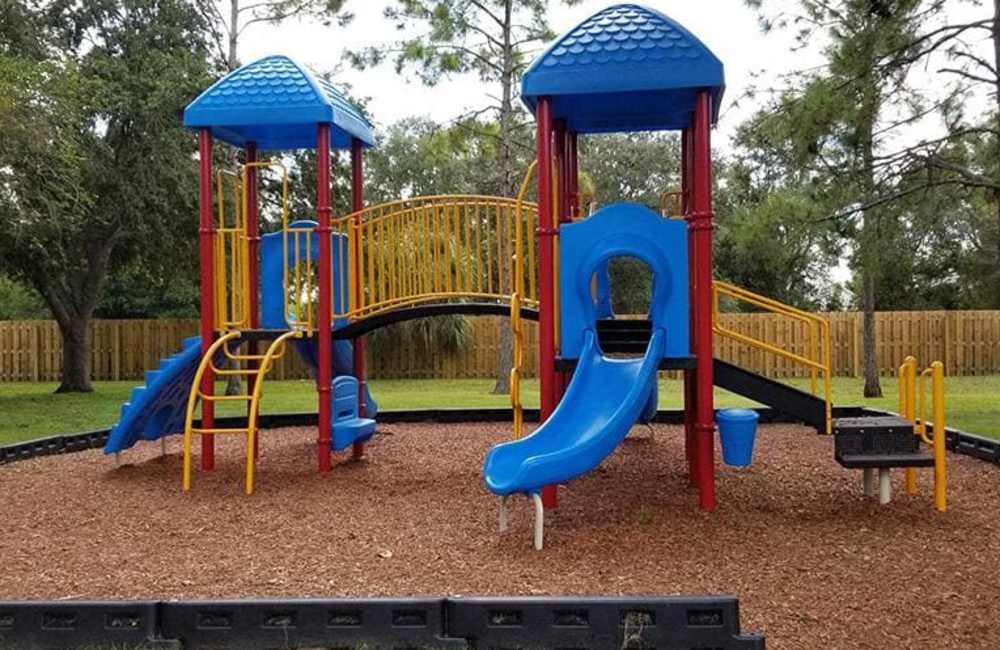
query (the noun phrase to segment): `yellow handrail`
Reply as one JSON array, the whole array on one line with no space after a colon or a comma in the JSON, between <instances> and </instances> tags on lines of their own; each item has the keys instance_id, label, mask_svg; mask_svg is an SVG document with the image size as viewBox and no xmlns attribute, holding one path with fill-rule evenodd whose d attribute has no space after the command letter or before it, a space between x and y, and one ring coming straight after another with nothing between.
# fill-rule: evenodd
<instances>
[{"instance_id":1,"label":"yellow handrail","mask_svg":"<svg viewBox=\"0 0 1000 650\"><path fill-rule=\"evenodd\" d=\"M195 375L188 397L184 428L182 483L182 491L189 491L191 486L192 444L194 434L210 435L229 434L242 434L247 436L247 461L244 493L251 495L254 489L254 466L255 442L260 402L263 396L264 379L276 360L280 359L285 353L287 339L302 337L303 332L299 330L290 331L273 340L264 355L237 355L230 351L229 344L242 337L242 332L233 330L214 341L202 358ZM220 402L239 401L249 402L248 414L245 428L194 427L194 413L198 402ZM209 368L216 375L238 374L246 376L256 375L253 392L249 395L207 395L201 392L201 382ZM215 366L214 357L221 352L234 361L256 360L261 362L258 368L220 370Z\"/></svg>"},{"instance_id":2,"label":"yellow handrail","mask_svg":"<svg viewBox=\"0 0 1000 650\"><path fill-rule=\"evenodd\" d=\"M818 395L817 375L822 374L824 385L825 417L825 429L827 434L832 433L832 367L829 323L825 318L777 301L725 282L715 281L712 288L713 333L775 355L809 368L811 389L814 395ZM754 338L726 327L722 324L721 317L720 300L723 296L758 307L776 314L783 315L805 324L809 338L807 347L809 357L794 353L762 340Z\"/></svg>"},{"instance_id":3,"label":"yellow handrail","mask_svg":"<svg viewBox=\"0 0 1000 650\"><path fill-rule=\"evenodd\" d=\"M919 421L917 427L917 433L925 443L932 446L934 459L934 497L935 509L940 512L947 512L946 430L944 380L944 366L942 362L935 361L919 375L918 404ZM925 380L926 376L931 378L932 392L932 407L933 439L927 435L927 425L925 391Z\"/></svg>"},{"instance_id":4,"label":"yellow handrail","mask_svg":"<svg viewBox=\"0 0 1000 650\"><path fill-rule=\"evenodd\" d=\"M537 168L537 159L529 165L517 197L515 225L515 252L512 259L514 268L514 291L510 300L510 319L512 334L512 367L510 373L510 390L514 429L514 438L517 439L523 436L523 406L520 393L520 383L524 357L524 340L521 322L521 297L524 293L524 279L522 233L522 220L524 201Z\"/></svg>"}]
</instances>

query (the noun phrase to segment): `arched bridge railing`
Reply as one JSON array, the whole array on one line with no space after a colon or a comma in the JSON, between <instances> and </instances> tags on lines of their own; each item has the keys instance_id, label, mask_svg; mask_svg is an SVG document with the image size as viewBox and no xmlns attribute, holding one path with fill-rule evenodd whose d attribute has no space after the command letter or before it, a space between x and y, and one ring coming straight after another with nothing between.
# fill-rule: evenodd
<instances>
[{"instance_id":1,"label":"arched bridge railing","mask_svg":"<svg viewBox=\"0 0 1000 650\"><path fill-rule=\"evenodd\" d=\"M421 305L470 302L510 305L513 295L524 308L538 308L536 248L537 204L524 201L524 191L518 199L472 195L448 195L421 197L377 205L331 220L333 264L336 271L332 291L332 308L334 320L354 322L399 309ZM245 166L241 173L219 174L215 240L215 316L218 331L248 328L250 320L250 265L247 229L248 201L248 177ZM252 165L275 173L280 181L280 212L283 242L283 277L285 320L290 327L307 332L315 331L319 287L317 242L314 221L293 221L289 209L288 173L282 165L265 160Z\"/></svg>"},{"instance_id":2,"label":"arched bridge railing","mask_svg":"<svg viewBox=\"0 0 1000 650\"><path fill-rule=\"evenodd\" d=\"M343 302L334 300L335 318L356 321L400 308L429 303L472 301L508 303L516 285L514 255L527 263L518 265L524 286L522 301L526 306L537 306L537 291L535 237L518 237L518 230L533 233L537 225L537 205L524 202L519 210L517 199L469 195L420 197L374 206L336 220L333 229L348 236L349 299L346 310L338 308Z\"/></svg>"}]
</instances>

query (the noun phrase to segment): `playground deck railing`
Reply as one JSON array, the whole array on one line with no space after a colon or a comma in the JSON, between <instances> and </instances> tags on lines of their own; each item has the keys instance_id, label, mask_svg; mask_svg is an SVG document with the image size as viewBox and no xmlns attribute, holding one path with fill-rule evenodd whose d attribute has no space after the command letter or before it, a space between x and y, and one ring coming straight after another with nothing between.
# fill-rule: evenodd
<instances>
[{"instance_id":1,"label":"playground deck railing","mask_svg":"<svg viewBox=\"0 0 1000 650\"><path fill-rule=\"evenodd\" d=\"M823 317L788 305L728 283L715 281L712 288L713 330L715 334L780 357L809 368L811 393L819 395L818 379L822 376L826 416L826 433L832 433L832 371L830 329L828 321ZM807 336L806 355L792 352L765 340L756 338L726 327L720 318L722 298L747 304L801 323L805 326Z\"/></svg>"},{"instance_id":2,"label":"playground deck railing","mask_svg":"<svg viewBox=\"0 0 1000 650\"><path fill-rule=\"evenodd\" d=\"M524 191L518 199L475 195L445 195L411 198L373 206L331 220L334 268L342 269L332 289L333 319L354 321L398 309L429 303L454 302L493 302L506 304L516 292L523 307L537 307L536 240L522 233L533 233L537 226L537 205L524 200ZM241 172L223 171L217 175L217 206L215 242L215 292L216 330L225 331L250 328L250 272L248 226L249 202L248 169L276 172L279 182L280 219L283 231L285 314L289 327L309 333L315 330L318 295L318 258L314 226L291 220L289 205L289 176L286 167L272 160L243 165Z\"/></svg>"},{"instance_id":3,"label":"playground deck railing","mask_svg":"<svg viewBox=\"0 0 1000 650\"><path fill-rule=\"evenodd\" d=\"M519 231L533 232L537 224L537 206L510 198L470 195L446 195L414 198L373 206L334 221L335 230L347 230L351 239L352 267L351 282L358 282L350 292L352 300L348 310L335 314L336 318L357 320L393 310L431 302L460 301L486 301L506 303L515 291L515 256L528 262L521 270L525 289L520 298L528 306L537 305L537 279L534 272L536 253L534 237L517 238Z\"/></svg>"}]
</instances>

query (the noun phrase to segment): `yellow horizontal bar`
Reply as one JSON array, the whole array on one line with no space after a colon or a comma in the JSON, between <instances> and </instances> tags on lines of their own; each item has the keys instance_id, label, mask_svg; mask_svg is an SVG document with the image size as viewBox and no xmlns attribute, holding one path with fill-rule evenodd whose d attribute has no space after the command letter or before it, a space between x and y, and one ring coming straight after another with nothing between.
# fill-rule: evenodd
<instances>
[{"instance_id":1,"label":"yellow horizontal bar","mask_svg":"<svg viewBox=\"0 0 1000 650\"><path fill-rule=\"evenodd\" d=\"M719 294L727 296L758 306L770 309L777 312L811 322L827 324L826 319L815 314L796 308L727 283L715 280L713 287Z\"/></svg>"},{"instance_id":2,"label":"yellow horizontal bar","mask_svg":"<svg viewBox=\"0 0 1000 650\"><path fill-rule=\"evenodd\" d=\"M826 372L828 367L823 364L784 350L775 346L766 343L720 326L716 325L713 329L715 333L732 338L752 346L797 362L812 368Z\"/></svg>"},{"instance_id":3,"label":"yellow horizontal bar","mask_svg":"<svg viewBox=\"0 0 1000 650\"><path fill-rule=\"evenodd\" d=\"M200 399L210 402L237 401L250 401L253 397L246 395L214 395L208 396L199 392Z\"/></svg>"},{"instance_id":4,"label":"yellow horizontal bar","mask_svg":"<svg viewBox=\"0 0 1000 650\"><path fill-rule=\"evenodd\" d=\"M248 433L247 429L222 428L210 429L202 429L192 428L190 432L198 434L209 434L213 435L217 434L226 435L233 435L238 434L245 435Z\"/></svg>"}]
</instances>

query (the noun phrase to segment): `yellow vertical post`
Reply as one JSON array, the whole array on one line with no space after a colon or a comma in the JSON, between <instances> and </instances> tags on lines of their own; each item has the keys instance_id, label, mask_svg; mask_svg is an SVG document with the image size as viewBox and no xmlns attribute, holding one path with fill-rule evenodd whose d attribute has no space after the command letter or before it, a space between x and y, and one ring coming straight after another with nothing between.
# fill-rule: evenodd
<instances>
[{"instance_id":1,"label":"yellow vertical post","mask_svg":"<svg viewBox=\"0 0 1000 650\"><path fill-rule=\"evenodd\" d=\"M944 364L938 360L931 364L932 386L932 413L934 437L933 444L935 464L934 469L934 499L935 509L939 512L947 512L947 482L946 459L946 432L945 409L944 380Z\"/></svg>"},{"instance_id":2,"label":"yellow vertical post","mask_svg":"<svg viewBox=\"0 0 1000 650\"><path fill-rule=\"evenodd\" d=\"M900 398L900 416L913 422L916 434L919 427L916 410L916 389L917 359L912 356L907 356L899 370ZM916 495L918 490L916 468L905 468L905 487L907 495Z\"/></svg>"}]
</instances>

